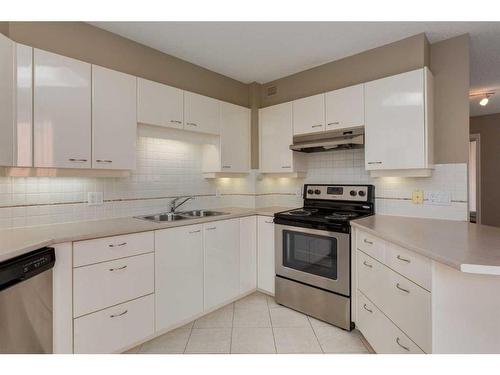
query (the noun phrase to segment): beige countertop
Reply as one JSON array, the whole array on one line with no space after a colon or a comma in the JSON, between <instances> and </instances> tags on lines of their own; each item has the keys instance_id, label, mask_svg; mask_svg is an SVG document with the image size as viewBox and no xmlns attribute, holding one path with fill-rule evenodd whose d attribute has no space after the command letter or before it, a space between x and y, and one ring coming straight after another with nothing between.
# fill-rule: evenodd
<instances>
[{"instance_id":1,"label":"beige countertop","mask_svg":"<svg viewBox=\"0 0 500 375\"><path fill-rule=\"evenodd\" d=\"M434 260L464 272L472 273L500 275L500 228L490 226L473 224L460 221L414 218L384 215L375 215L365 218L356 220L351 222L352 226L366 231L387 241L414 251Z\"/></svg>"},{"instance_id":2,"label":"beige countertop","mask_svg":"<svg viewBox=\"0 0 500 375\"><path fill-rule=\"evenodd\" d=\"M220 216L193 219L171 222L155 223L131 217L100 220L75 222L0 230L0 262L42 247L60 243L91 239L110 236L150 231L175 227L229 219L254 215L271 216L278 212L290 209L290 207L239 208L235 207L213 209L228 213Z\"/></svg>"}]
</instances>

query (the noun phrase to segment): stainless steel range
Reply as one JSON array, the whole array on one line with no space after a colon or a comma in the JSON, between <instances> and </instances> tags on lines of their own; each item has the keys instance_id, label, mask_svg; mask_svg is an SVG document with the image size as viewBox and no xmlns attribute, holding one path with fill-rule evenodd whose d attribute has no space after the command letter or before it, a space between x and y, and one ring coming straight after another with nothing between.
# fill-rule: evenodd
<instances>
[{"instance_id":1,"label":"stainless steel range","mask_svg":"<svg viewBox=\"0 0 500 375\"><path fill-rule=\"evenodd\" d=\"M350 243L351 230L349 221L354 219L372 215L374 211L374 185L333 185L305 184L304 189L304 208L281 212L274 215L275 231L275 268L276 272L275 285L275 295L277 303L284 305L350 331L353 327L351 320L351 294L350 283L351 273L350 262L351 258Z\"/></svg>"}]
</instances>

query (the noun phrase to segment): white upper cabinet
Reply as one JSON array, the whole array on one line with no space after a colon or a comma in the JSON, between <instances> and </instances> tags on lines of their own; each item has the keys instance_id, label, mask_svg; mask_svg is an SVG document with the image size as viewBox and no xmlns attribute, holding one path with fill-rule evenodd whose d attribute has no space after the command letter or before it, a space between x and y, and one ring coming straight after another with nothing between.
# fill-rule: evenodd
<instances>
[{"instance_id":1,"label":"white upper cabinet","mask_svg":"<svg viewBox=\"0 0 500 375\"><path fill-rule=\"evenodd\" d=\"M293 101L293 135L297 135L320 132L325 130L325 94L320 94Z\"/></svg>"},{"instance_id":2,"label":"white upper cabinet","mask_svg":"<svg viewBox=\"0 0 500 375\"><path fill-rule=\"evenodd\" d=\"M166 85L141 78L137 78L137 122L145 124L154 125L172 128L184 129L184 94L183 90L172 87Z\"/></svg>"},{"instance_id":3,"label":"white upper cabinet","mask_svg":"<svg viewBox=\"0 0 500 375\"><path fill-rule=\"evenodd\" d=\"M428 69L424 68L377 80L365 84L365 159L366 169L372 171L383 170L388 171L404 171L405 176L415 176L426 175L432 167L432 151L433 121L432 98L432 74Z\"/></svg>"},{"instance_id":4,"label":"white upper cabinet","mask_svg":"<svg viewBox=\"0 0 500 375\"><path fill-rule=\"evenodd\" d=\"M201 95L185 91L184 94L184 112L185 130L187 130L216 135L220 135L220 102L215 99Z\"/></svg>"},{"instance_id":5,"label":"white upper cabinet","mask_svg":"<svg viewBox=\"0 0 500 375\"><path fill-rule=\"evenodd\" d=\"M293 141L292 118L292 103L290 102L264 108L259 110L260 164L260 171L263 173L280 173L301 172L305 170L303 160L303 156L296 152L294 152L289 148Z\"/></svg>"},{"instance_id":6,"label":"white upper cabinet","mask_svg":"<svg viewBox=\"0 0 500 375\"><path fill-rule=\"evenodd\" d=\"M363 83L358 85L352 86L332 91L325 94L326 120L326 130L337 130L360 126L363 126L365 121L364 112L364 87Z\"/></svg>"},{"instance_id":7,"label":"white upper cabinet","mask_svg":"<svg viewBox=\"0 0 500 375\"><path fill-rule=\"evenodd\" d=\"M15 43L0 33L0 104L1 108L0 113L0 165L5 166L11 166L13 163L14 123L14 74L13 76L14 66Z\"/></svg>"},{"instance_id":8,"label":"white upper cabinet","mask_svg":"<svg viewBox=\"0 0 500 375\"><path fill-rule=\"evenodd\" d=\"M250 166L250 109L228 103L221 102L221 137L220 141L221 153L221 170L224 172L238 172L245 173L249 172Z\"/></svg>"},{"instance_id":9,"label":"white upper cabinet","mask_svg":"<svg viewBox=\"0 0 500 375\"><path fill-rule=\"evenodd\" d=\"M92 168L103 169L134 169L136 158L137 117L136 112L136 78L130 75L93 65L92 70Z\"/></svg>"},{"instance_id":10,"label":"white upper cabinet","mask_svg":"<svg viewBox=\"0 0 500 375\"><path fill-rule=\"evenodd\" d=\"M91 168L91 65L87 63L45 51L34 49L34 167L73 168Z\"/></svg>"}]
</instances>

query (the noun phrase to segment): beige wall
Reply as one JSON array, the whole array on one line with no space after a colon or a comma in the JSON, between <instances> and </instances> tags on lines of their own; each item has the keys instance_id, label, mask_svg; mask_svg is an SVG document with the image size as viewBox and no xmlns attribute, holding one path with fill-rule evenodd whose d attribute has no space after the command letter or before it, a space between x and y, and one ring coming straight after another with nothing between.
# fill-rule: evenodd
<instances>
[{"instance_id":1,"label":"beige wall","mask_svg":"<svg viewBox=\"0 0 500 375\"><path fill-rule=\"evenodd\" d=\"M82 22L8 22L8 36L15 41L21 43L120 71L226 101L243 106L249 106L249 90L248 85L238 81L137 43L117 35ZM7 34L5 25L0 24L0 32Z\"/></svg>"},{"instance_id":2,"label":"beige wall","mask_svg":"<svg viewBox=\"0 0 500 375\"><path fill-rule=\"evenodd\" d=\"M435 113L435 163L468 163L469 123L469 100L468 96L469 90L469 36L467 34L430 45L430 70L434 73L435 97L434 103Z\"/></svg>"},{"instance_id":3,"label":"beige wall","mask_svg":"<svg viewBox=\"0 0 500 375\"><path fill-rule=\"evenodd\" d=\"M500 201L497 196L500 190L500 114L494 114L490 115L480 116L470 118L470 134L480 134L480 146L481 152L480 156L481 162L481 218L482 224L500 226Z\"/></svg>"},{"instance_id":4,"label":"beige wall","mask_svg":"<svg viewBox=\"0 0 500 375\"><path fill-rule=\"evenodd\" d=\"M263 85L262 94L262 107L273 105L316 94L404 72L424 67L426 62L428 44L425 34L419 34L408 38L335 61L267 83ZM276 86L278 93L267 97L267 87Z\"/></svg>"}]
</instances>

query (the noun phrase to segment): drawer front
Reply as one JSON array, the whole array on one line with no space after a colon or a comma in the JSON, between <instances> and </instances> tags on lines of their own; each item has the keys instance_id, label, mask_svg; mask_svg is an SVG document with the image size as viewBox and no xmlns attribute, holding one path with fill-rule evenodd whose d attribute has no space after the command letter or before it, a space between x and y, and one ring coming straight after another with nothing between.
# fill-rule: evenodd
<instances>
[{"instance_id":1,"label":"drawer front","mask_svg":"<svg viewBox=\"0 0 500 375\"><path fill-rule=\"evenodd\" d=\"M74 353L113 353L132 345L154 334L154 295L149 295L144 297L110 308L79 318L74 320Z\"/></svg>"},{"instance_id":2,"label":"drawer front","mask_svg":"<svg viewBox=\"0 0 500 375\"><path fill-rule=\"evenodd\" d=\"M356 236L356 241L357 249L361 250L372 257L380 261L380 262L384 262L385 255L385 251L386 243L382 240L365 232L358 230Z\"/></svg>"},{"instance_id":3,"label":"drawer front","mask_svg":"<svg viewBox=\"0 0 500 375\"><path fill-rule=\"evenodd\" d=\"M149 294L154 292L154 253L147 254L106 262L74 269L73 277L74 277L73 293L74 305L74 318L83 315L139 297Z\"/></svg>"},{"instance_id":4,"label":"drawer front","mask_svg":"<svg viewBox=\"0 0 500 375\"><path fill-rule=\"evenodd\" d=\"M431 282L432 278L431 263L430 259L396 245L388 243L386 249L386 255L385 264L392 269L406 277L429 291L431 290Z\"/></svg>"},{"instance_id":5,"label":"drawer front","mask_svg":"<svg viewBox=\"0 0 500 375\"><path fill-rule=\"evenodd\" d=\"M76 242L73 245L74 263L74 267L82 266L126 257L155 251L154 250L154 232L139 233L117 236L96 239Z\"/></svg>"},{"instance_id":6,"label":"drawer front","mask_svg":"<svg viewBox=\"0 0 500 375\"><path fill-rule=\"evenodd\" d=\"M388 268L362 252L357 251L358 265L358 289L362 292L374 303L404 332L420 347L425 351L431 353L431 295L429 292Z\"/></svg>"},{"instance_id":7,"label":"drawer front","mask_svg":"<svg viewBox=\"0 0 500 375\"><path fill-rule=\"evenodd\" d=\"M358 290L357 293L357 317L358 315L357 327L362 333L373 348L377 354L423 354L424 352L404 333L396 326L369 300Z\"/></svg>"}]
</instances>

